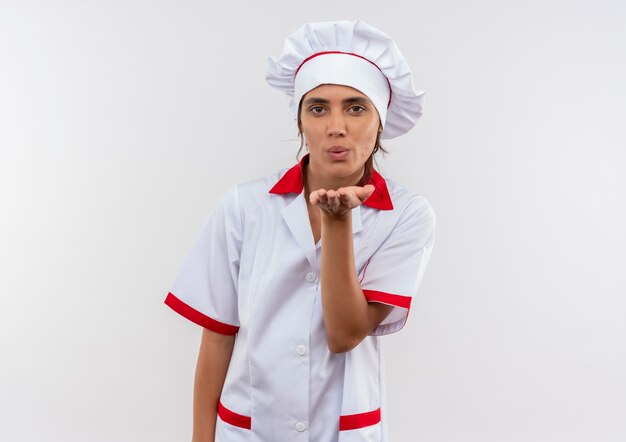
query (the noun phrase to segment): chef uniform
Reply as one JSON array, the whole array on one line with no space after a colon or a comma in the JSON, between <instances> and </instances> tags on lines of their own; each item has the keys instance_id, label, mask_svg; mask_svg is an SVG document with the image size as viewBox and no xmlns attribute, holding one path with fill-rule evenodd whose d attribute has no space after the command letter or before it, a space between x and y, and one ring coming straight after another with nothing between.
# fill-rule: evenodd
<instances>
[{"instance_id":1,"label":"chef uniform","mask_svg":"<svg viewBox=\"0 0 626 442\"><path fill-rule=\"evenodd\" d=\"M435 214L427 200L373 170L369 183L375 187L374 193L361 205L351 210L355 265L363 294L369 302L381 302L394 308L375 330L353 349L344 353L330 353L323 320L320 280L321 241L314 245L304 192L303 170L310 158L306 154L298 164L271 175L235 186L220 199L204 224L175 279L164 303L196 324L219 333L237 336L221 395L216 426L216 442L290 442L305 441L318 442L387 441L384 372L380 336L402 329L430 256L435 238ZM358 20L306 24L288 37L281 56L269 59L267 82L291 95L294 110L303 94L322 83L345 84L365 93L375 105L383 123L383 137L391 138L409 130L421 114L422 93L415 93L407 64L392 40L376 29Z\"/></svg>"}]
</instances>

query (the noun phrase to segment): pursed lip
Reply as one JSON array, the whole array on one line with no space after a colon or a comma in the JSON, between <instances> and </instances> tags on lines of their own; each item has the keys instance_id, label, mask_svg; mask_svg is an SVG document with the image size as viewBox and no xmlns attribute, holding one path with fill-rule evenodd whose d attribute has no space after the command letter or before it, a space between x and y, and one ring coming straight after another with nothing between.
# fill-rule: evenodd
<instances>
[{"instance_id":1,"label":"pursed lip","mask_svg":"<svg viewBox=\"0 0 626 442\"><path fill-rule=\"evenodd\" d=\"M334 153L338 153L350 150L342 146L332 146L327 150L330 152Z\"/></svg>"}]
</instances>

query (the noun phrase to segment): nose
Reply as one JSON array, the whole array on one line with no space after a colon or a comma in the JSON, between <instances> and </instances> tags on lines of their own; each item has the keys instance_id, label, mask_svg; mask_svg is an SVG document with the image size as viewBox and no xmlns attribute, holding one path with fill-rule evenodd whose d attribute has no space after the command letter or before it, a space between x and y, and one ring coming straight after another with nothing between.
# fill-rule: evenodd
<instances>
[{"instance_id":1,"label":"nose","mask_svg":"<svg viewBox=\"0 0 626 442\"><path fill-rule=\"evenodd\" d=\"M346 128L345 121L344 117L341 112L332 112L328 121L328 125L327 132L329 136L345 136L346 132Z\"/></svg>"}]
</instances>

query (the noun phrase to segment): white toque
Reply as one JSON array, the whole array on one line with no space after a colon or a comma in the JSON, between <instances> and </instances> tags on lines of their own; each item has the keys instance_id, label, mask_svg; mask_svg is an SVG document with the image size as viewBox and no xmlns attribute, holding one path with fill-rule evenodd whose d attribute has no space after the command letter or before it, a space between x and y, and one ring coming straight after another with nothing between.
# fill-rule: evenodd
<instances>
[{"instance_id":1,"label":"white toque","mask_svg":"<svg viewBox=\"0 0 626 442\"><path fill-rule=\"evenodd\" d=\"M413 85L412 73L404 57L393 40L383 32L360 20L311 23L305 24L286 37L280 56L268 58L266 79L271 86L284 92L291 97L290 106L295 116L301 99L309 91L322 84L336 84L350 86L360 91L370 99L378 111L383 128L381 138L386 139L394 138L407 132L413 127L422 113L424 91L416 91Z\"/></svg>"}]
</instances>

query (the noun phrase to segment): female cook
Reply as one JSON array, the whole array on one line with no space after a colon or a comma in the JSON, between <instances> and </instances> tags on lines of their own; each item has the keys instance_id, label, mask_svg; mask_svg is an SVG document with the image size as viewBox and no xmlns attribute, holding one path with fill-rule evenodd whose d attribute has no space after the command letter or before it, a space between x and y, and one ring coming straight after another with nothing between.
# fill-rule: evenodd
<instances>
[{"instance_id":1,"label":"female cook","mask_svg":"<svg viewBox=\"0 0 626 442\"><path fill-rule=\"evenodd\" d=\"M412 128L422 112L423 92L414 91L411 71L395 43L385 34L360 20L306 24L287 37L281 54L268 60L267 82L292 97L292 104L307 154L294 166L269 176L239 185L223 196L208 218L178 274L164 303L174 310L204 328L195 376L193 441L247 442L252 441L279 442L386 441L385 389L380 336L402 329L434 245L435 214L426 199L381 176L372 166L374 152L380 149L380 139L397 137Z\"/></svg>"}]
</instances>

